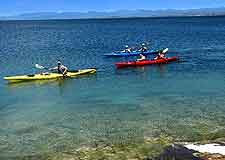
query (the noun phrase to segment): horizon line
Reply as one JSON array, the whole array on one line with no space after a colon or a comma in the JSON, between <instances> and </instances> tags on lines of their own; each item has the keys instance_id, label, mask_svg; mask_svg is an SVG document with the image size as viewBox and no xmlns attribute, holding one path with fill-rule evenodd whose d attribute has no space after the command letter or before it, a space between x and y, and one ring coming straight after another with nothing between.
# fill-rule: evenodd
<instances>
[{"instance_id":1,"label":"horizon line","mask_svg":"<svg viewBox=\"0 0 225 160\"><path fill-rule=\"evenodd\" d=\"M153 9L141 9L143 8L135 9L126 9L110 10L104 10L100 11L96 10L82 11L45 11L29 12L24 12L15 14L5 15L0 15L0 17L10 17L19 16L27 14L44 13L54 13L58 14L67 13L83 13L83 14L92 12L101 13L103 12L107 13L111 13L121 11L163 11L172 10L181 11L190 10L207 9L215 9L222 8L220 9L224 8L225 10L225 6L220 6L218 7L214 7L210 8L210 7L192 8L169 8Z\"/></svg>"}]
</instances>

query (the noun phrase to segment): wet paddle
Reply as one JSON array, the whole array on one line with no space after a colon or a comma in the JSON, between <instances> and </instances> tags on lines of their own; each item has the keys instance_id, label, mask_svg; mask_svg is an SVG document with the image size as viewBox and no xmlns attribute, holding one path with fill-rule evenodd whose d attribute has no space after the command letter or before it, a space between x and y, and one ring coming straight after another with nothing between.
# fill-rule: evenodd
<instances>
[{"instance_id":1,"label":"wet paddle","mask_svg":"<svg viewBox=\"0 0 225 160\"><path fill-rule=\"evenodd\" d=\"M35 64L35 67L38 69L49 69L45 67L38 64Z\"/></svg>"}]
</instances>

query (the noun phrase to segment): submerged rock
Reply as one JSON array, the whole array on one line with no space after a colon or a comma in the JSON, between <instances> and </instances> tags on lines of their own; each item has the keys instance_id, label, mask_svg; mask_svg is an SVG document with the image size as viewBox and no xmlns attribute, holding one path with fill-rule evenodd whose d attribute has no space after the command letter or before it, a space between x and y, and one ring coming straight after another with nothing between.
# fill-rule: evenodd
<instances>
[{"instance_id":1,"label":"submerged rock","mask_svg":"<svg viewBox=\"0 0 225 160\"><path fill-rule=\"evenodd\" d=\"M202 159L194 155L198 152L196 152L192 150L188 149L185 147L181 145L172 145L164 149L164 151L157 157L153 159L148 159L151 160L202 160Z\"/></svg>"},{"instance_id":2,"label":"submerged rock","mask_svg":"<svg viewBox=\"0 0 225 160\"><path fill-rule=\"evenodd\" d=\"M164 149L164 151L157 157L153 159L147 159L150 160L225 160L225 154L224 156L225 151L225 147L224 143L221 142L220 144L213 144L197 145L191 144L183 146L184 145L172 145Z\"/></svg>"}]
</instances>

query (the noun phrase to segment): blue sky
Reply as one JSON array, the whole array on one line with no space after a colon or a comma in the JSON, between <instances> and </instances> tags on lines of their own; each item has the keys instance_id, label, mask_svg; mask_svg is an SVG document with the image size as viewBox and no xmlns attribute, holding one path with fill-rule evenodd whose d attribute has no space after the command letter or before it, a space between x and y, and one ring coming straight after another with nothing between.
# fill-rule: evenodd
<instances>
[{"instance_id":1,"label":"blue sky","mask_svg":"<svg viewBox=\"0 0 225 160\"><path fill-rule=\"evenodd\" d=\"M81 12L92 11L109 11L125 9L135 10L136 9L150 9L154 10L159 9L177 9L200 8L206 8L221 7L225 6L225 0L154 0L99 0L0 0L0 16L9 15L14 15L23 13L38 12L73 12L77 11Z\"/></svg>"}]
</instances>

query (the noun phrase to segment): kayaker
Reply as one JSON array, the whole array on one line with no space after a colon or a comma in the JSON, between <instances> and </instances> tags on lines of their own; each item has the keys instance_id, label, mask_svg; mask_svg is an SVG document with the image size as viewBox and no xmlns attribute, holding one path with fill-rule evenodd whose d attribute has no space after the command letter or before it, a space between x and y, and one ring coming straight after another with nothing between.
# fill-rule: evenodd
<instances>
[{"instance_id":1,"label":"kayaker","mask_svg":"<svg viewBox=\"0 0 225 160\"><path fill-rule=\"evenodd\" d=\"M142 52L142 53L147 51L147 46L146 48L145 43L142 43L141 47L138 51Z\"/></svg>"},{"instance_id":2,"label":"kayaker","mask_svg":"<svg viewBox=\"0 0 225 160\"><path fill-rule=\"evenodd\" d=\"M166 57L165 56L165 52L164 54L163 50L160 50L157 56L154 58L155 60L160 59L165 59Z\"/></svg>"},{"instance_id":3,"label":"kayaker","mask_svg":"<svg viewBox=\"0 0 225 160\"><path fill-rule=\"evenodd\" d=\"M62 65L61 61L59 60L58 59L57 66L58 67L51 68L48 70L57 70L59 74L63 74L64 77L67 73L68 69L66 66Z\"/></svg>"},{"instance_id":4,"label":"kayaker","mask_svg":"<svg viewBox=\"0 0 225 160\"><path fill-rule=\"evenodd\" d=\"M141 61L146 59L146 57L142 54L140 54L140 58L136 60L138 61Z\"/></svg>"},{"instance_id":5,"label":"kayaker","mask_svg":"<svg viewBox=\"0 0 225 160\"><path fill-rule=\"evenodd\" d=\"M128 45L124 46L126 47L125 50L121 51L127 53L131 53L131 49Z\"/></svg>"}]
</instances>

